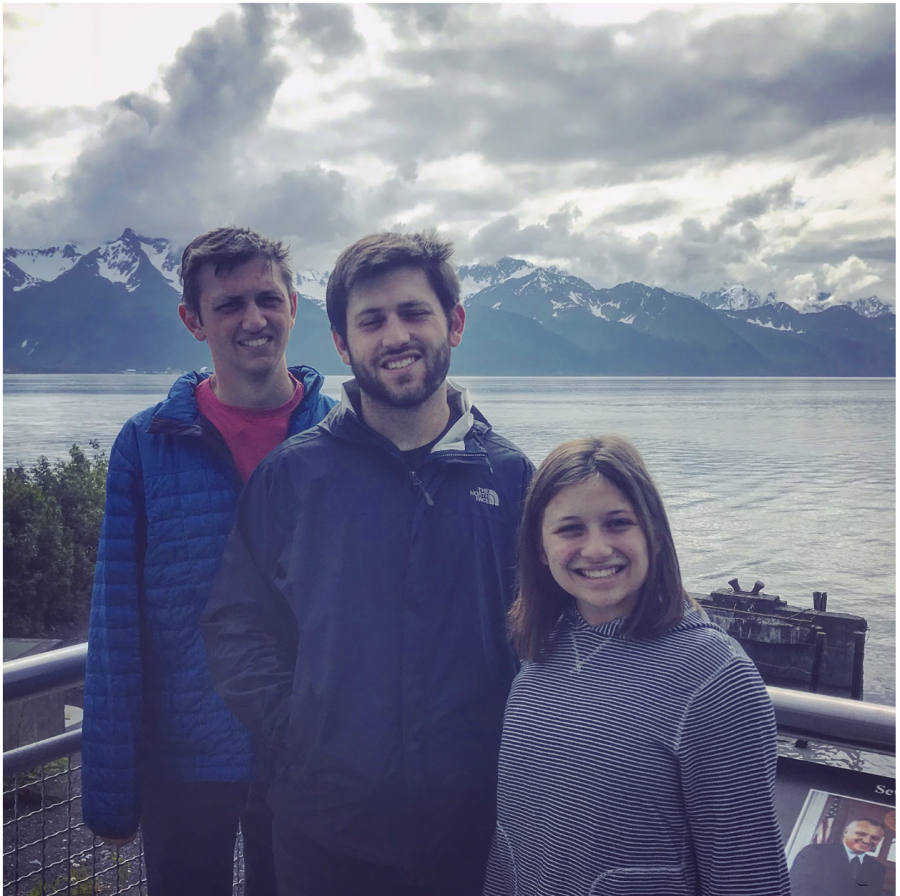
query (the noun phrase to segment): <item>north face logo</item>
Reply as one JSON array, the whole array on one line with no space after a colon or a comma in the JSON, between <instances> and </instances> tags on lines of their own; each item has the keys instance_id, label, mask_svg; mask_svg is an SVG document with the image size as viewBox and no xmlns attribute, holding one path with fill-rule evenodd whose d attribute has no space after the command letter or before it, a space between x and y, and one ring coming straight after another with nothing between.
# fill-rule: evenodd
<instances>
[{"instance_id":1,"label":"north face logo","mask_svg":"<svg viewBox=\"0 0 900 896\"><path fill-rule=\"evenodd\" d=\"M480 502L494 506L499 506L499 498L497 493L493 490L485 488L479 488L470 492L471 496Z\"/></svg>"}]
</instances>

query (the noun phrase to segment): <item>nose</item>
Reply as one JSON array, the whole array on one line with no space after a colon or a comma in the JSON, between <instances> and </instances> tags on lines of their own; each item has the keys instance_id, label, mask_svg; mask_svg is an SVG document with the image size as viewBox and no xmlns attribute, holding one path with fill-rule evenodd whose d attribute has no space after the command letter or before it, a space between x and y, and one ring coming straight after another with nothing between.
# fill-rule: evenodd
<instances>
[{"instance_id":1,"label":"nose","mask_svg":"<svg viewBox=\"0 0 900 896\"><path fill-rule=\"evenodd\" d=\"M397 348L406 345L410 340L409 328L399 316L395 314L389 316L383 329L382 338L384 346L390 348Z\"/></svg>"},{"instance_id":2,"label":"nose","mask_svg":"<svg viewBox=\"0 0 900 896\"><path fill-rule=\"evenodd\" d=\"M242 320L242 328L250 332L256 332L264 328L266 324L266 319L258 305L252 301L247 303Z\"/></svg>"},{"instance_id":3,"label":"nose","mask_svg":"<svg viewBox=\"0 0 900 896\"><path fill-rule=\"evenodd\" d=\"M587 531L585 539L582 544L581 553L585 558L593 560L601 560L609 557L612 552L609 539L601 527L591 526Z\"/></svg>"}]
</instances>

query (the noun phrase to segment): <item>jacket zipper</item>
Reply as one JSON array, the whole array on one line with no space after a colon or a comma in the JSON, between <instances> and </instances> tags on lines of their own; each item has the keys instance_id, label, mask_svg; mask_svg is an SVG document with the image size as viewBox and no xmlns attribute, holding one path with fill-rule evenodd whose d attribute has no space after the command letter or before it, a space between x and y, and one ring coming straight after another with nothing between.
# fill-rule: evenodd
<instances>
[{"instance_id":1,"label":"jacket zipper","mask_svg":"<svg viewBox=\"0 0 900 896\"><path fill-rule=\"evenodd\" d=\"M419 489L424 496L428 506L434 506L434 502L423 485L421 480L415 471L410 471L410 475L413 485Z\"/></svg>"}]
</instances>

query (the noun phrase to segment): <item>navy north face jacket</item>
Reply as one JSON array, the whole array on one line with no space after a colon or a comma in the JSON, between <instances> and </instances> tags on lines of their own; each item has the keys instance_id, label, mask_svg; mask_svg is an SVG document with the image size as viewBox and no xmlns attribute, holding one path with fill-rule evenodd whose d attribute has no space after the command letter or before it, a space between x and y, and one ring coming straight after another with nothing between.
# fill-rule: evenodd
<instances>
[{"instance_id":1,"label":"navy north face jacket","mask_svg":"<svg viewBox=\"0 0 900 896\"><path fill-rule=\"evenodd\" d=\"M345 389L344 401L318 426L274 450L251 476L240 502L236 524L201 624L216 688L237 717L276 749L276 777L268 795L278 823L339 853L399 867L428 865L461 848L487 852L494 826L497 759L505 699L518 665L507 642L506 612L515 594L515 544L521 505L533 471L532 463L510 442L495 434L461 389L449 389L462 415L415 473L410 473L397 446L365 425L352 407L352 381Z\"/></svg>"},{"instance_id":2,"label":"navy north face jacket","mask_svg":"<svg viewBox=\"0 0 900 896\"><path fill-rule=\"evenodd\" d=\"M189 373L177 379L164 401L134 416L124 425L110 453L106 500L92 598L84 700L82 794L84 822L100 837L128 837L139 827L142 781L147 777L173 781L247 781L253 776L254 759L250 736L214 692L198 624L232 526L242 483L224 439L198 411L193 390L207 374ZM321 420L336 402L320 392L324 379L314 368L292 367L291 374L305 386L305 397L290 419L289 435L299 433Z\"/></svg>"}]
</instances>

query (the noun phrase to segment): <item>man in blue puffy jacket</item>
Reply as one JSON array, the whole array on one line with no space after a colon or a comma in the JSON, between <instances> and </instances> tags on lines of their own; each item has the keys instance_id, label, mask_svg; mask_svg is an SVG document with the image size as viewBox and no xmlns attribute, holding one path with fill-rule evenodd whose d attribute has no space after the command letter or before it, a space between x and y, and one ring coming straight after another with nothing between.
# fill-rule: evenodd
<instances>
[{"instance_id":1,"label":"man in blue puffy jacket","mask_svg":"<svg viewBox=\"0 0 900 896\"><path fill-rule=\"evenodd\" d=\"M274 450L255 471L240 501L236 524L201 625L217 690L248 728L272 746L275 776L267 798L274 811L273 835L278 896L480 896L494 822L497 763L505 699L517 666L506 637L506 611L515 594L515 543L520 507L534 467L514 445L494 432L463 389L447 379L452 350L461 342L465 319L450 243L427 234L377 234L358 241L341 255L329 279L326 302L336 348L356 378L345 384L342 404L314 428Z\"/></svg>"},{"instance_id":2,"label":"man in blue puffy jacket","mask_svg":"<svg viewBox=\"0 0 900 896\"><path fill-rule=\"evenodd\" d=\"M336 402L320 393L324 378L310 367L287 368L285 353L297 303L287 247L245 228L225 227L203 234L188 245L182 256L180 317L196 339L208 342L215 373L190 373L176 380L165 400L127 421L111 450L105 508L92 598L84 707L82 793L84 822L98 836L114 847L129 842L141 826L150 896L231 896L234 845L239 822L243 832L247 893L269 896L274 892L270 814L261 800L248 799L250 784L265 774L266 756L214 691L198 623L219 565L244 482L261 459L285 439L319 422Z\"/></svg>"}]
</instances>

